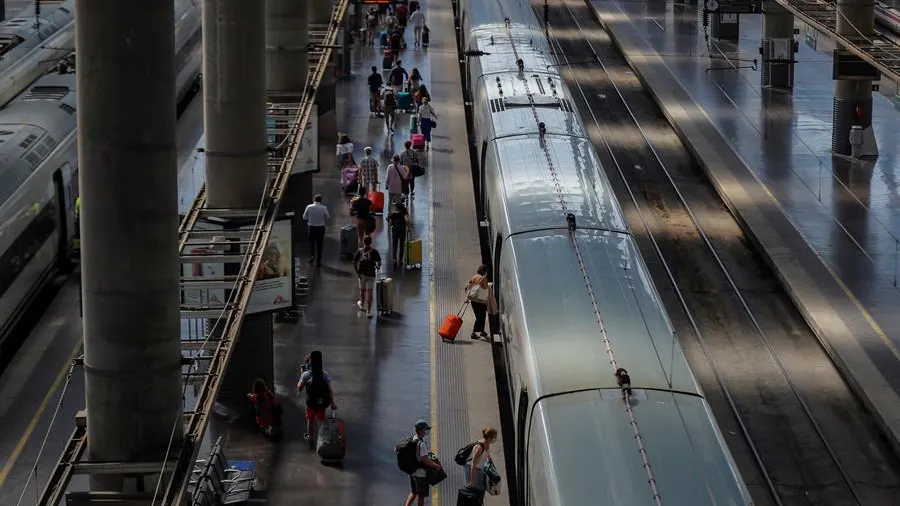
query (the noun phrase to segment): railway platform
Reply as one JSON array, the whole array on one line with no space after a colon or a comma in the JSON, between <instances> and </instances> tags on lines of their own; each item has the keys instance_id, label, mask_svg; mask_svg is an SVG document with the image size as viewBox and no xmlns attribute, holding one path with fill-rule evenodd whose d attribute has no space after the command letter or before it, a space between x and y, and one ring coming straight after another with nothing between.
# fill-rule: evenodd
<instances>
[{"instance_id":1,"label":"railway platform","mask_svg":"<svg viewBox=\"0 0 900 506\"><path fill-rule=\"evenodd\" d=\"M321 268L308 266L306 244L299 246L300 265L310 280L310 296L298 323L276 323L275 391L284 406L285 433L281 442L269 443L241 424L214 419L211 432L225 437L229 459L258 461L256 490L270 506L295 505L299 499L308 504L357 505L402 504L409 491L408 478L397 468L393 448L398 440L412 433L416 419L429 420L433 428L428 443L443 463L449 478L434 489L430 505L455 505L457 489L464 485L462 468L453 463L453 454L489 425L501 429L491 342L469 339L472 317L467 318L455 345L441 343L436 330L447 313L456 312L464 297L463 286L482 261L473 189L450 2L432 2L424 6L432 41L427 49L414 49L411 41L400 57L406 70L419 69L439 117L431 151L427 152L426 175L418 179L410 208L415 236L424 241L422 270L395 270L389 266L389 239L384 219L379 215L373 239L396 289L393 315L369 319L355 308L359 290L350 259L340 259L339 228L350 223L349 198L342 194L339 172L331 161L322 161L322 171L314 176L314 188L330 211ZM408 114L398 112L395 135L387 135L383 119L370 117L366 80L372 66L381 66L383 48L357 44L352 48L352 74L336 82L338 131L351 137L356 160L362 159L364 146L372 146L379 163L382 188L391 154L401 151L409 135ZM296 386L303 357L313 350L320 350L334 390L339 415L346 423L348 455L342 467L325 466L307 446L302 398L297 395ZM491 451L501 473L505 468L502 447L498 442ZM487 505L507 502L505 489L500 496L487 498Z\"/></svg>"},{"instance_id":2,"label":"railway platform","mask_svg":"<svg viewBox=\"0 0 900 506\"><path fill-rule=\"evenodd\" d=\"M894 167L900 155L900 116L889 99L880 95L873 96L873 124L880 152L878 159L859 161L830 155L833 86L830 52L821 52L801 43L795 70L794 92L761 89L759 72L747 63L756 57L762 31L760 15L741 15L741 36L737 44L704 38L701 5L667 1L634 3L618 0L593 0L588 3L685 144L700 163L719 194L774 271L820 341L881 426L894 448L900 448L900 311L900 290L897 271L900 248Z\"/></svg>"}]
</instances>

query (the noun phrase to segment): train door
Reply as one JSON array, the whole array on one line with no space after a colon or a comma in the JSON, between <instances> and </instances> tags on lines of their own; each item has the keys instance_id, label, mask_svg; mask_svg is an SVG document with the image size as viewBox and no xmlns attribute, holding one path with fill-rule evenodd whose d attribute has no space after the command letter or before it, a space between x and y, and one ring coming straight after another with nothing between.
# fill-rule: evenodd
<instances>
[{"instance_id":1,"label":"train door","mask_svg":"<svg viewBox=\"0 0 900 506\"><path fill-rule=\"evenodd\" d=\"M62 169L58 169L53 173L54 193L54 197L57 207L57 262L58 266L62 266L67 262L68 254L68 233L67 214L68 206L66 192L66 185L63 176Z\"/></svg>"},{"instance_id":2,"label":"train door","mask_svg":"<svg viewBox=\"0 0 900 506\"><path fill-rule=\"evenodd\" d=\"M488 198L486 194L486 162L488 143L486 139L482 143L481 147L479 171L479 189L478 189L481 202L481 209L483 213L482 219L489 220L490 216L488 212Z\"/></svg>"},{"instance_id":3,"label":"train door","mask_svg":"<svg viewBox=\"0 0 900 506\"><path fill-rule=\"evenodd\" d=\"M521 499L527 497L526 492L526 487L527 477L525 476L526 468L526 428L528 412L528 397L527 388L522 387L517 404L516 419L516 470L515 474L517 489L517 496Z\"/></svg>"}]
</instances>

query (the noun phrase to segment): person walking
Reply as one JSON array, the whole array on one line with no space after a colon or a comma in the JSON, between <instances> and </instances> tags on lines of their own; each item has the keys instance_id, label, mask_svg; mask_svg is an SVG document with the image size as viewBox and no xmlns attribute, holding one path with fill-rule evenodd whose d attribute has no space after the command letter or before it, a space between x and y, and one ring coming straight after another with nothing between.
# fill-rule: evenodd
<instances>
[{"instance_id":1,"label":"person walking","mask_svg":"<svg viewBox=\"0 0 900 506\"><path fill-rule=\"evenodd\" d=\"M391 247L392 261L395 269L400 269L404 259L404 248L408 232L411 228L411 225L408 211L403 203L398 202L393 206L393 210L388 217L391 239Z\"/></svg>"},{"instance_id":2,"label":"person walking","mask_svg":"<svg viewBox=\"0 0 900 506\"><path fill-rule=\"evenodd\" d=\"M351 200L350 205L350 215L356 218L356 224L358 240L358 247L362 248L364 237L374 231L375 220L371 210L373 204L367 197L365 188L361 185L358 190L358 195Z\"/></svg>"},{"instance_id":3,"label":"person walking","mask_svg":"<svg viewBox=\"0 0 900 506\"><path fill-rule=\"evenodd\" d=\"M492 445L497 441L498 432L496 428L492 427L485 427L482 431L482 438L475 442L468 460L465 466L465 475L467 479L467 487L478 492L478 504L483 504L485 495L490 482L489 475L494 473L490 450Z\"/></svg>"},{"instance_id":4,"label":"person walking","mask_svg":"<svg viewBox=\"0 0 900 506\"><path fill-rule=\"evenodd\" d=\"M377 159L373 155L373 148L369 146L364 148L365 157L359 163L360 168L361 180L359 187L367 191L376 191L377 187L379 183L378 174L379 167Z\"/></svg>"},{"instance_id":5,"label":"person walking","mask_svg":"<svg viewBox=\"0 0 900 506\"><path fill-rule=\"evenodd\" d=\"M407 23L413 27L414 47L420 47L421 41L422 30L425 25L425 18L422 10L415 10L410 15Z\"/></svg>"},{"instance_id":6,"label":"person walking","mask_svg":"<svg viewBox=\"0 0 900 506\"><path fill-rule=\"evenodd\" d=\"M420 129L421 133L423 134L426 142L426 149L429 149L432 140L431 135L431 131L436 125L437 114L432 106L428 97L422 97L422 104L419 108L418 115L419 113Z\"/></svg>"},{"instance_id":7,"label":"person walking","mask_svg":"<svg viewBox=\"0 0 900 506\"><path fill-rule=\"evenodd\" d=\"M393 135L394 129L397 105L397 93L393 86L385 86L382 91L382 96L384 119L386 129L389 135Z\"/></svg>"},{"instance_id":8,"label":"person walking","mask_svg":"<svg viewBox=\"0 0 900 506\"><path fill-rule=\"evenodd\" d=\"M470 278L465 288L466 296L470 303L475 315L475 320L471 336L472 340L481 337L487 337L485 330L486 317L491 296L488 283L487 272L487 266L482 264L478 268L476 274Z\"/></svg>"},{"instance_id":9,"label":"person walking","mask_svg":"<svg viewBox=\"0 0 900 506\"><path fill-rule=\"evenodd\" d=\"M423 420L419 420L414 424L415 432L414 440L416 447L416 457L419 462L419 467L416 471L409 475L410 491L404 506L412 506L415 501L418 506L425 506L426 499L430 497L430 486L428 481L426 468L441 469L441 465L432 459L426 438L426 433L432 429L429 423Z\"/></svg>"},{"instance_id":10,"label":"person walking","mask_svg":"<svg viewBox=\"0 0 900 506\"><path fill-rule=\"evenodd\" d=\"M402 61L398 59L395 65L391 70L388 77L389 84L393 87L396 93L403 91L403 86L405 82L409 77L409 74L402 65Z\"/></svg>"},{"instance_id":11,"label":"person walking","mask_svg":"<svg viewBox=\"0 0 900 506\"><path fill-rule=\"evenodd\" d=\"M357 306L360 311L365 311L370 320L373 316L371 309L373 298L373 291L375 278L381 266L381 259L379 251L372 247L372 237L367 235L363 240L363 247L358 250L354 256L353 263L358 279L360 294L360 298L357 302Z\"/></svg>"},{"instance_id":12,"label":"person walking","mask_svg":"<svg viewBox=\"0 0 900 506\"><path fill-rule=\"evenodd\" d=\"M367 82L370 98L370 111L374 117L379 113L381 109L380 105L381 93L381 89L384 83L384 79L379 71L377 66L371 66L372 72L368 77Z\"/></svg>"},{"instance_id":13,"label":"person walking","mask_svg":"<svg viewBox=\"0 0 900 506\"><path fill-rule=\"evenodd\" d=\"M421 84L422 80L422 76L418 68L414 67L410 73L407 83L409 88L409 92L414 95L418 90Z\"/></svg>"},{"instance_id":14,"label":"person walking","mask_svg":"<svg viewBox=\"0 0 900 506\"><path fill-rule=\"evenodd\" d=\"M385 185L388 192L389 203L393 203L402 202L403 197L404 183L408 176L405 168L401 165L399 155L393 155L391 162L386 169L386 180Z\"/></svg>"},{"instance_id":15,"label":"person walking","mask_svg":"<svg viewBox=\"0 0 900 506\"><path fill-rule=\"evenodd\" d=\"M409 193L411 199L415 194L415 180L419 175L423 175L423 170L416 151L412 149L412 140L407 140L404 144L404 150L399 154L400 162L407 169L407 179L409 186Z\"/></svg>"},{"instance_id":16,"label":"person walking","mask_svg":"<svg viewBox=\"0 0 900 506\"><path fill-rule=\"evenodd\" d=\"M314 202L306 207L303 213L302 218L307 222L310 247L310 255L309 264L316 263L319 268L322 264L322 254L324 242L326 224L330 216L328 209L322 202L323 198L321 194L316 194L314 198Z\"/></svg>"},{"instance_id":17,"label":"person walking","mask_svg":"<svg viewBox=\"0 0 900 506\"><path fill-rule=\"evenodd\" d=\"M322 351L314 351L309 354L308 369L302 372L297 388L299 394L306 390L306 408L305 412L307 429L304 437L311 447L315 445L317 434L315 424L325 421L328 406L333 410L337 409L329 376L323 367Z\"/></svg>"}]
</instances>

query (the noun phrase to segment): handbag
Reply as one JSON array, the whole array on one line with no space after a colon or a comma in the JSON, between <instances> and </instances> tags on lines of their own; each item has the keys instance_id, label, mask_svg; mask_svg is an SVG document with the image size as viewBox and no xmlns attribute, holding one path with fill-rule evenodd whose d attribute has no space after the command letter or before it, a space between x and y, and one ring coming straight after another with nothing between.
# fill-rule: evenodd
<instances>
[{"instance_id":1,"label":"handbag","mask_svg":"<svg viewBox=\"0 0 900 506\"><path fill-rule=\"evenodd\" d=\"M414 164L410 166L410 173L412 178L420 177L425 175L425 171L424 167L418 164Z\"/></svg>"},{"instance_id":2,"label":"handbag","mask_svg":"<svg viewBox=\"0 0 900 506\"><path fill-rule=\"evenodd\" d=\"M430 486L434 486L440 483L446 479L447 475L443 468L436 469L429 467L425 469L426 471L426 479ZM433 454L429 454L429 457L436 463L440 465L439 459Z\"/></svg>"},{"instance_id":3,"label":"handbag","mask_svg":"<svg viewBox=\"0 0 900 506\"><path fill-rule=\"evenodd\" d=\"M396 165L394 165L394 168L401 180L401 193L407 196L410 192L410 187L409 182L401 173Z\"/></svg>"},{"instance_id":4,"label":"handbag","mask_svg":"<svg viewBox=\"0 0 900 506\"><path fill-rule=\"evenodd\" d=\"M487 290L480 283L476 283L467 291L467 299L470 301L479 303L483 304L487 304L489 300L489 295Z\"/></svg>"}]
</instances>

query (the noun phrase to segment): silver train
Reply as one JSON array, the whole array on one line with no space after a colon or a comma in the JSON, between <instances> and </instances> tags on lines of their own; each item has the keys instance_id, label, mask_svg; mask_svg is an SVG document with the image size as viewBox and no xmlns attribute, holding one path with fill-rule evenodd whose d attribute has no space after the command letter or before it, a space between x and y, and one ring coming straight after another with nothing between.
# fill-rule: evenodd
<instances>
[{"instance_id":1,"label":"silver train","mask_svg":"<svg viewBox=\"0 0 900 506\"><path fill-rule=\"evenodd\" d=\"M78 195L77 183L76 74L62 62L59 68L47 73L31 84L0 111L0 346L6 340L15 324L58 267L68 258L76 231L75 202ZM197 89L201 69L200 40L201 14L199 0L174 0L176 9L176 47L177 90L179 100Z\"/></svg>"},{"instance_id":2,"label":"silver train","mask_svg":"<svg viewBox=\"0 0 900 506\"><path fill-rule=\"evenodd\" d=\"M46 43L51 36L71 24L74 20L74 10L75 0L49 2L45 0L41 4L41 12L36 17L34 6L29 6L0 24L0 73L4 72L21 58L42 44Z\"/></svg>"},{"instance_id":3,"label":"silver train","mask_svg":"<svg viewBox=\"0 0 900 506\"><path fill-rule=\"evenodd\" d=\"M520 500L527 506L620 505L748 505L752 502L707 404L681 350L660 299L583 125L527 2L517 0L462 0L458 11L465 49L491 54L467 59L466 76L474 122L482 201L491 240L494 288L501 311L501 325L515 428L515 458ZM632 412L628 411L611 359L630 374ZM576 229L570 233L568 213L575 215ZM537 123L546 125L543 142ZM523 61L523 71L517 70L517 57Z\"/></svg>"}]
</instances>

